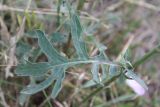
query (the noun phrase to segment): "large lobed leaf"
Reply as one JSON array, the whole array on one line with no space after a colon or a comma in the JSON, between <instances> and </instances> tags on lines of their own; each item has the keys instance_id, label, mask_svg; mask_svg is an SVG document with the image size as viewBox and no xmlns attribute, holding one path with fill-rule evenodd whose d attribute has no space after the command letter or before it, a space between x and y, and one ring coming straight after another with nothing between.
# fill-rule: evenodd
<instances>
[{"instance_id":1,"label":"large lobed leaf","mask_svg":"<svg viewBox=\"0 0 160 107\"><path fill-rule=\"evenodd\" d=\"M45 80L38 84L32 85L30 85L21 91L22 93L27 94L33 94L45 89L45 88L49 87L55 80L55 84L53 88L51 96L54 98L58 95L62 86L62 83L64 79L65 75L65 69L66 69L71 66L73 66L77 64L88 63L95 63L95 66L92 70L95 72L93 72L94 80L95 80L99 83L98 77L95 79L95 76L98 75L98 71L99 69L96 70L94 69L96 67L97 69L97 65L102 64L107 64L111 65L112 63L114 66L114 63L98 59L90 59L86 60L80 57L82 59L74 60L69 60L61 55L59 53L52 45L47 38L43 32L39 30L37 30L35 31L38 39L38 43L41 49L45 54L47 56L50 61L51 62L47 62L31 63L29 62L25 64L19 64L17 68L16 69L16 74L22 76L42 76L46 74L49 70L51 73L51 75ZM80 47L83 44L79 44ZM78 39L77 36L76 39Z\"/></svg>"}]
</instances>

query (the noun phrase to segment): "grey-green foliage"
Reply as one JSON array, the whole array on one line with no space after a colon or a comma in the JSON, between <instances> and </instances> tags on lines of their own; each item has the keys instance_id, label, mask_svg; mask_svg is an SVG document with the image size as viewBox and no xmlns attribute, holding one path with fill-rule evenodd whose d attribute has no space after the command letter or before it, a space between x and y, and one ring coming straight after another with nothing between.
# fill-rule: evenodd
<instances>
[{"instance_id":1,"label":"grey-green foliage","mask_svg":"<svg viewBox=\"0 0 160 107\"><path fill-rule=\"evenodd\" d=\"M48 38L46 34L42 31L40 30L36 30L29 35L33 34L32 38L38 38L38 43L41 50L47 57L48 58L48 62L41 62L33 63L28 61L24 64L19 64L16 69L15 73L20 76L28 76L32 78L41 77L39 76L44 76L46 79L37 84L30 84L20 92L24 94L25 95L31 95L36 93L45 89L53 84L53 89L51 95L52 98L56 98L62 87L62 83L65 77L65 71L70 67L78 64L82 64L91 63L92 65L91 71L92 73L92 80L91 80L87 83L86 87L90 86L94 86L100 84L101 84L102 87L108 76L107 69L109 67L110 74L114 75L117 72L115 67L123 68L121 72L126 71L127 68L129 72L128 75L130 76L141 84L145 87L146 87L142 81L132 72L130 72L131 70L126 66L127 62L126 60L121 61L123 62L123 63L119 65L119 64L112 63L108 58L105 52L106 47L99 43L94 39L93 42L98 49L100 54L94 57L89 57L89 56L86 49L86 44L83 38L84 33L82 25L81 25L79 17L75 11L70 11L70 24L72 40L76 51L77 57L73 59L69 59L63 55L52 45L51 41L55 42L54 41L55 38L49 39ZM55 32L56 36L60 34L61 33L56 33ZM102 71L100 74L100 66Z\"/></svg>"},{"instance_id":2,"label":"grey-green foliage","mask_svg":"<svg viewBox=\"0 0 160 107\"><path fill-rule=\"evenodd\" d=\"M72 38L74 46L79 57L79 58L83 59L87 59L88 57L87 50L86 52L85 42L83 40L83 36L82 38L83 33L83 29L78 16L76 13L72 13L74 14L71 13L71 30Z\"/></svg>"},{"instance_id":3,"label":"grey-green foliage","mask_svg":"<svg viewBox=\"0 0 160 107\"><path fill-rule=\"evenodd\" d=\"M92 68L94 71L93 76L93 80L96 80L97 82L97 78L94 78L98 76L98 69L94 69L96 65L103 64L114 65L114 63L109 62L102 59L95 58L97 59L87 57L89 58L87 60L83 59L77 58L77 60L68 59L60 54L51 44L43 32L39 30L34 31L36 32L38 38L38 42L41 49L46 55L48 57L49 61L50 62L44 62L34 63L28 62L25 64L19 64L16 69L16 74L20 76L41 76L51 73L49 77L45 80L38 84L29 86L22 90L22 93L27 94L33 94L42 90L46 88L52 84L55 79L56 83L55 81L55 86L53 89L53 93L52 91L53 98L55 98L57 94L61 88L61 84L64 78L64 74L65 70L66 69L71 66L78 64L87 63L93 63L93 68Z\"/></svg>"}]
</instances>

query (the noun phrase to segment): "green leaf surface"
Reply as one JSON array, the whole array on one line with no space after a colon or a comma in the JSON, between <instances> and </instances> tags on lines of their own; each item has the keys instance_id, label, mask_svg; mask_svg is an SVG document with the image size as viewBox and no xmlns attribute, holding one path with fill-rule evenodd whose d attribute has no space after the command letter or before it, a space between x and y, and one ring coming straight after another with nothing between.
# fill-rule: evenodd
<instances>
[{"instance_id":1,"label":"green leaf surface","mask_svg":"<svg viewBox=\"0 0 160 107\"><path fill-rule=\"evenodd\" d=\"M109 67L109 75L112 77L116 75L117 75L117 70L116 66L112 65Z\"/></svg>"},{"instance_id":2,"label":"green leaf surface","mask_svg":"<svg viewBox=\"0 0 160 107\"><path fill-rule=\"evenodd\" d=\"M62 87L62 83L65 77L64 67L57 69L59 70L58 77L59 77L56 81L52 91L51 96L52 98L56 98Z\"/></svg>"},{"instance_id":3,"label":"green leaf surface","mask_svg":"<svg viewBox=\"0 0 160 107\"><path fill-rule=\"evenodd\" d=\"M101 65L102 71L102 72L101 76L102 80L106 80L107 78L107 66L105 65Z\"/></svg>"},{"instance_id":4,"label":"green leaf surface","mask_svg":"<svg viewBox=\"0 0 160 107\"><path fill-rule=\"evenodd\" d=\"M79 58L83 59L87 59L88 58L88 54L87 53L85 44L82 37L83 33L83 31L81 23L80 23L78 15L77 15L74 13L72 13L71 16L71 31L73 43L77 53L79 57Z\"/></svg>"},{"instance_id":5,"label":"green leaf surface","mask_svg":"<svg viewBox=\"0 0 160 107\"><path fill-rule=\"evenodd\" d=\"M32 48L30 45L21 41L19 42L18 42L16 46L17 46L16 49L16 55L21 56L25 55L25 54L29 53L29 52Z\"/></svg>"},{"instance_id":6,"label":"green leaf surface","mask_svg":"<svg viewBox=\"0 0 160 107\"><path fill-rule=\"evenodd\" d=\"M32 38L37 38L37 35L35 31L34 30L30 30L32 31L29 31L23 34L27 37Z\"/></svg>"},{"instance_id":7,"label":"green leaf surface","mask_svg":"<svg viewBox=\"0 0 160 107\"><path fill-rule=\"evenodd\" d=\"M26 64L19 64L16 69L15 72L18 76L40 76L46 74L44 73L48 73L47 72L51 67L51 65L50 64L46 62L36 63L29 63L29 62Z\"/></svg>"},{"instance_id":8,"label":"green leaf surface","mask_svg":"<svg viewBox=\"0 0 160 107\"><path fill-rule=\"evenodd\" d=\"M39 45L43 52L44 52L51 62L56 63L62 62L66 62L68 60L66 58L59 54L59 52L54 48L45 35L44 32L43 32L39 30L34 31L36 32L38 39L38 41Z\"/></svg>"},{"instance_id":9,"label":"green leaf surface","mask_svg":"<svg viewBox=\"0 0 160 107\"><path fill-rule=\"evenodd\" d=\"M67 36L66 36L59 32L56 32L52 33L49 37L51 42L54 43L66 43L67 41Z\"/></svg>"}]
</instances>

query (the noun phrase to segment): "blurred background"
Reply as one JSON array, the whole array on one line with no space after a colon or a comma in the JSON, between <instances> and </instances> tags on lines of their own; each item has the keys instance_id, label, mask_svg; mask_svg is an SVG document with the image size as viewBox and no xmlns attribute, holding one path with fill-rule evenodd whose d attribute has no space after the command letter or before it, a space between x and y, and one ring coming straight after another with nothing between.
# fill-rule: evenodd
<instances>
[{"instance_id":1,"label":"blurred background","mask_svg":"<svg viewBox=\"0 0 160 107\"><path fill-rule=\"evenodd\" d=\"M133 63L142 58L144 58L135 68L136 73L145 81L149 89L143 96L133 96L134 92L130 87L125 84L125 82L121 83L117 81L111 86L99 94L95 96L84 105L81 107L160 107L160 48L158 47L160 42L160 0L69 0L73 7L78 10L84 29L86 35L94 35L97 40L107 46L106 53L111 60L115 61L125 47L125 46L130 47L131 61ZM34 29L42 29L49 35L57 31L67 34L65 26L58 30L59 25L65 20L67 12L67 8L61 7L60 14L65 14L58 18L58 0L0 0L0 107L20 107L19 100L20 90L28 84L29 79L25 77L19 77L14 74L15 66L24 59L27 52L35 50L38 46L35 40L27 38L27 32ZM57 99L50 101L54 107L78 107L82 97L86 96L93 88L81 89L80 87L88 77L87 72L90 70L86 67L80 67L76 69L69 69L64 82L62 90L57 98ZM50 107L46 100L47 96L41 92L29 97L23 106L26 107ZM46 57L43 55L38 55L35 60L42 61L47 61ZM56 44L57 49L63 50L65 44ZM35 55L31 52L30 57ZM47 88L46 93L51 89ZM149 53L151 53L148 56L144 56ZM88 46L88 48L94 48L89 46ZM94 55L94 52L90 53Z\"/></svg>"}]
</instances>

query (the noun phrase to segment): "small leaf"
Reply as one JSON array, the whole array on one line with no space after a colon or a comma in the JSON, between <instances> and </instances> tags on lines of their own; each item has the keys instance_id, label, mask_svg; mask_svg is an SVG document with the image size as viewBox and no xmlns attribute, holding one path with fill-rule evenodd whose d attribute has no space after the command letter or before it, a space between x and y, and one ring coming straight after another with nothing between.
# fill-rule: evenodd
<instances>
[{"instance_id":1,"label":"small leaf","mask_svg":"<svg viewBox=\"0 0 160 107\"><path fill-rule=\"evenodd\" d=\"M127 68L127 72L124 74L127 76L130 78L131 78L136 81L146 90L148 90L148 88L144 81L131 70L128 70Z\"/></svg>"},{"instance_id":2,"label":"small leaf","mask_svg":"<svg viewBox=\"0 0 160 107\"><path fill-rule=\"evenodd\" d=\"M26 53L30 53L29 52L32 48L30 45L21 41L19 42L18 42L16 46L17 46L16 51L16 55L21 56L25 55Z\"/></svg>"},{"instance_id":3,"label":"small leaf","mask_svg":"<svg viewBox=\"0 0 160 107\"><path fill-rule=\"evenodd\" d=\"M124 56L123 56L125 60L129 61L130 63L131 61L131 50L128 48L124 54Z\"/></svg>"}]
</instances>

